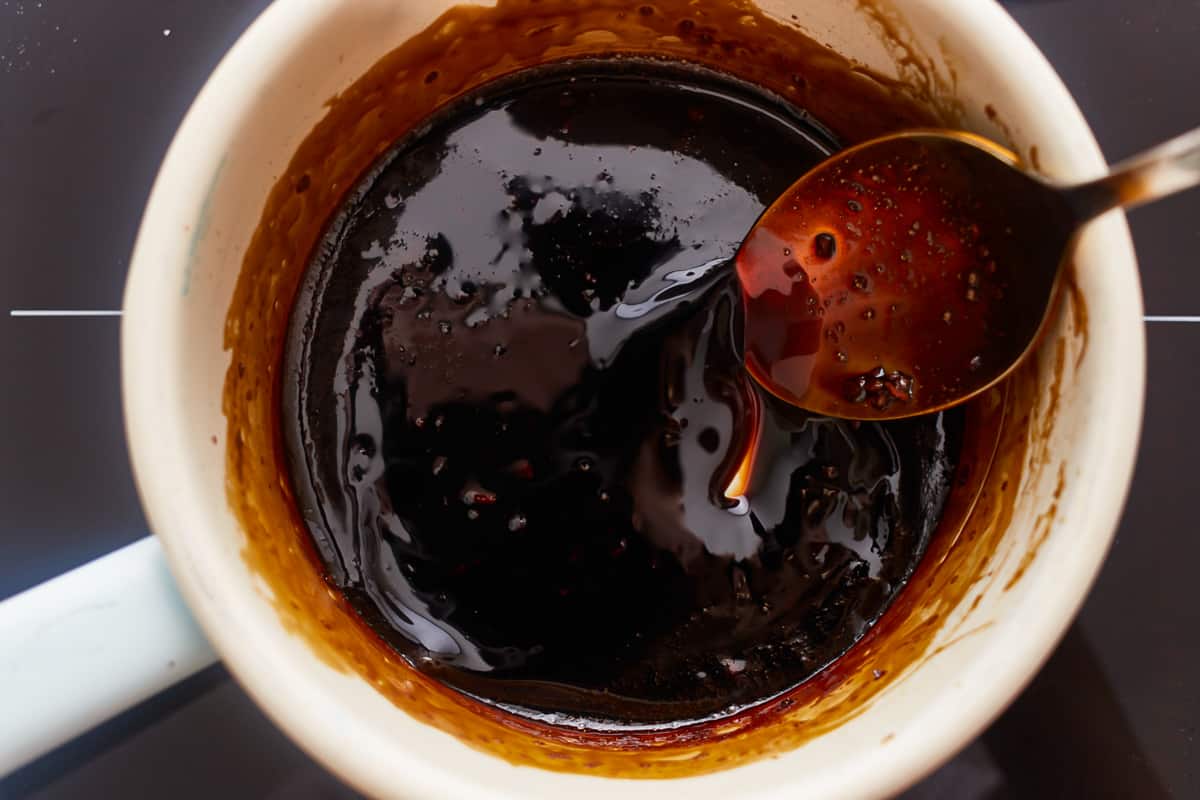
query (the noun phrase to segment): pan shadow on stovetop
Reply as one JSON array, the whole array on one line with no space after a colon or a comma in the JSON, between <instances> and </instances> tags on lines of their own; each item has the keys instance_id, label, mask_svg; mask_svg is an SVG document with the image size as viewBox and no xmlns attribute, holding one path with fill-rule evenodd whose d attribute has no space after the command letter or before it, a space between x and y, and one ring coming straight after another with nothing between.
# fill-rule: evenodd
<instances>
[{"instance_id":1,"label":"pan shadow on stovetop","mask_svg":"<svg viewBox=\"0 0 1200 800\"><path fill-rule=\"evenodd\" d=\"M965 752L922 784L902 796L902 800L927 800L931 798L953 798L957 800L1013 800L1034 797L1128 798L1157 800L1171 796L1139 743L1083 629L1075 623L1038 675L1006 712Z\"/></svg>"}]
</instances>

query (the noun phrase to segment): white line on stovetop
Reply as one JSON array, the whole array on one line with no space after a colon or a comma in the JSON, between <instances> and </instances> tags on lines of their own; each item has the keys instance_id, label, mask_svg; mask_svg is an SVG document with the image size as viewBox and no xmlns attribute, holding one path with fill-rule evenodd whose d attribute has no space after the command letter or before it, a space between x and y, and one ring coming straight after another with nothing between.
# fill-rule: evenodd
<instances>
[{"instance_id":1,"label":"white line on stovetop","mask_svg":"<svg viewBox=\"0 0 1200 800\"><path fill-rule=\"evenodd\" d=\"M122 312L118 310L39 310L15 309L10 311L10 317L105 317L120 316Z\"/></svg>"},{"instance_id":2,"label":"white line on stovetop","mask_svg":"<svg viewBox=\"0 0 1200 800\"><path fill-rule=\"evenodd\" d=\"M110 317L121 316L122 312L118 310L51 310L29 309L14 309L9 311L11 317L25 318L40 317ZM1191 316L1185 315L1148 315L1144 317L1144 321L1150 323L1200 323L1200 315Z\"/></svg>"}]
</instances>

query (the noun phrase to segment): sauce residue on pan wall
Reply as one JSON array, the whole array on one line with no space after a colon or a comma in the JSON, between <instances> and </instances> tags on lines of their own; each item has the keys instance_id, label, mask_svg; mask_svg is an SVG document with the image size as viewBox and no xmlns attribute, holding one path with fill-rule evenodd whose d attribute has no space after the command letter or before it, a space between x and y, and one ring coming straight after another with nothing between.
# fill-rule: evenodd
<instances>
[{"instance_id":1,"label":"sauce residue on pan wall","mask_svg":"<svg viewBox=\"0 0 1200 800\"><path fill-rule=\"evenodd\" d=\"M245 559L271 588L282 620L330 665L359 675L406 712L488 752L520 764L613 776L667 778L705 773L786 751L850 719L891 682L926 656L947 615L965 599L997 551L1020 479L1031 420L1006 417L1006 407L1029 408L1038 389L1034 364L969 407L957 488L919 568L882 620L848 654L798 688L734 717L675 729L619 735L549 726L473 701L413 669L363 623L339 591L324 583L322 566L297 513L279 429L280 367L289 312L309 256L346 193L392 144L432 111L474 86L524 67L580 56L641 55L693 62L760 85L813 112L846 144L912 125L953 124L929 111L928 99L887 78L872 76L747 3L590 3L585 9L562 0L504 0L494 8L456 7L382 60L330 104L329 113L309 135L272 191L246 257L227 319L225 342L233 357L223 396L228 428L229 501L247 536Z\"/></svg>"}]
</instances>

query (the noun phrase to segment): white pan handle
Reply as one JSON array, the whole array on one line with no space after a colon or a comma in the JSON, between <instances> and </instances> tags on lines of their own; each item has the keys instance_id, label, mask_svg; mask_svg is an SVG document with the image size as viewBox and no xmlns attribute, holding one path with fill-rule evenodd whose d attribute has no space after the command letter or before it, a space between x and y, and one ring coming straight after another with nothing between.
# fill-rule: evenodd
<instances>
[{"instance_id":1,"label":"white pan handle","mask_svg":"<svg viewBox=\"0 0 1200 800\"><path fill-rule=\"evenodd\" d=\"M0 777L8 773L215 661L217 657L191 616L172 581L157 539L149 537L33 588L0 603Z\"/></svg>"}]
</instances>

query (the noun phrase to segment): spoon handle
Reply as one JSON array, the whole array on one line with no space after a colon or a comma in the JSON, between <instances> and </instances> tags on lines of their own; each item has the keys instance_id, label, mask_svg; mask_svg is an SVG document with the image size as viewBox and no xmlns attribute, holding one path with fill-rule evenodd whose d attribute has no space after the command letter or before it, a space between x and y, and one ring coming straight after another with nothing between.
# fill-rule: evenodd
<instances>
[{"instance_id":1,"label":"spoon handle","mask_svg":"<svg viewBox=\"0 0 1200 800\"><path fill-rule=\"evenodd\" d=\"M1081 221L1087 221L1115 207L1131 208L1175 193L1200 184L1200 127L1170 140L1116 165L1106 177L1065 189L1065 193Z\"/></svg>"}]
</instances>

